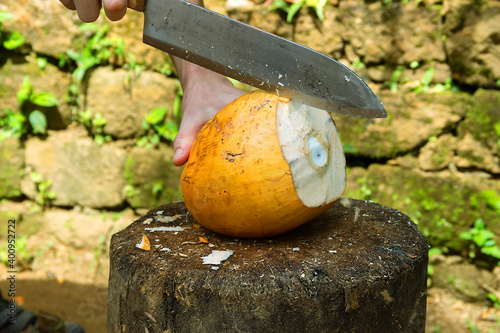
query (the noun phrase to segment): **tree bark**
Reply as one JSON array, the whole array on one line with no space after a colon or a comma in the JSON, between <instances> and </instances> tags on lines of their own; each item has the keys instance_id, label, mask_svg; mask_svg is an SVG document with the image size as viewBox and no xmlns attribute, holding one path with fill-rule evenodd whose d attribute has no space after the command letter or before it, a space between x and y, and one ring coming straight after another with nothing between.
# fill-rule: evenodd
<instances>
[{"instance_id":1,"label":"tree bark","mask_svg":"<svg viewBox=\"0 0 500 333\"><path fill-rule=\"evenodd\" d=\"M288 233L267 239L237 239L219 235L199 226L190 215L181 201L158 207L113 236L111 241L108 307L108 332L340 332L424 332L425 327L428 242L410 219L399 211L371 202L343 199L323 215ZM206 264L202 258L216 250L229 257L218 264ZM135 246L141 242L143 233L150 241L152 250L146 251Z\"/></svg>"}]
</instances>

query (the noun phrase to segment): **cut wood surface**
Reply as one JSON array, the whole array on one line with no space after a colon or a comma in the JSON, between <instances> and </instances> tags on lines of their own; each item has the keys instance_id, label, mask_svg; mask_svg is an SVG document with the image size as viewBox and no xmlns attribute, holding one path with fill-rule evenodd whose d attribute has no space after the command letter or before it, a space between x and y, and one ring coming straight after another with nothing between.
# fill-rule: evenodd
<instances>
[{"instance_id":1,"label":"cut wood surface","mask_svg":"<svg viewBox=\"0 0 500 333\"><path fill-rule=\"evenodd\" d=\"M428 244L413 222L401 212L375 203L344 198L323 215L288 233L267 239L238 239L219 235L200 226L190 215L182 201L158 207L112 237L110 253L111 258L108 303L108 332L382 332L424 332L426 303L427 256ZM144 235L150 240L150 251L138 248Z\"/></svg>"}]
</instances>

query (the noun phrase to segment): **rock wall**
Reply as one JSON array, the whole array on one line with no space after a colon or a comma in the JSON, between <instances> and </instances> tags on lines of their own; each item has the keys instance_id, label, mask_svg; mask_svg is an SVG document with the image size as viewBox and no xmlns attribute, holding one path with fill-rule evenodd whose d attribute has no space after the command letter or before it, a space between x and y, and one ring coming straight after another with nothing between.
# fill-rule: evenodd
<instances>
[{"instance_id":1,"label":"rock wall","mask_svg":"<svg viewBox=\"0 0 500 333\"><path fill-rule=\"evenodd\" d=\"M389 119L361 119L334 115L343 140L349 165L347 196L376 201L403 211L418 223L432 245L456 252L466 252L466 243L458 234L470 229L478 218L483 219L489 229L500 235L500 4L490 1L446 1L428 0L419 2L331 0L323 10L324 20L320 20L312 8L305 6L287 24L285 11L271 9L268 2L211 0L206 2L207 7L308 46L333 57L350 67L364 79L382 100L389 114ZM166 118L174 121L179 87L167 55L141 43L142 16L131 10L123 21L112 23L100 18L96 24L83 24L57 1L5 1L0 4L0 9L13 15L2 23L3 35L19 31L26 41L21 47L11 50L0 47L0 108L27 113L33 110L19 109L18 94L25 76L29 77L34 92L51 92L59 101L58 107L40 107L47 120L48 134L36 135L31 130L19 137L9 137L0 142L0 211L22 218L31 214L11 203L27 202L29 206L44 206L40 216L54 219L55 213L76 207L117 211L131 208L139 214L162 203L180 199L179 180L182 169L172 166L172 143L166 139L139 146L151 133L143 125L145 116L155 107L168 107ZM94 118L86 121L81 116L87 110ZM103 123L92 122L98 114Z\"/></svg>"}]
</instances>

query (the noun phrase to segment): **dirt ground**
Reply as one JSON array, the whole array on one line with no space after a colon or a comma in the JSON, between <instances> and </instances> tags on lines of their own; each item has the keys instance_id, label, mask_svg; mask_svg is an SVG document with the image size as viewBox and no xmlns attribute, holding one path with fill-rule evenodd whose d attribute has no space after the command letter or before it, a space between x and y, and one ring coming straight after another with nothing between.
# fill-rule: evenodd
<instances>
[{"instance_id":1,"label":"dirt ground","mask_svg":"<svg viewBox=\"0 0 500 333\"><path fill-rule=\"evenodd\" d=\"M441 332L445 333L449 332L453 333L472 332L490 333L500 332L500 312L488 306L465 302L457 299L454 295L445 289L435 288L428 289L428 302L426 332Z\"/></svg>"},{"instance_id":2,"label":"dirt ground","mask_svg":"<svg viewBox=\"0 0 500 333\"><path fill-rule=\"evenodd\" d=\"M16 298L17 304L36 313L47 313L58 317L68 322L75 322L81 325L87 333L94 333L106 332L107 285L108 271L107 258L103 258L102 263L97 268L93 268L91 252L79 252L71 254L81 256L87 263L76 263L69 260L62 262L55 257L56 269L40 269L18 273L16 279ZM4 297L7 298L7 291L9 284L5 277L7 274L2 272L2 281L0 281L0 289ZM61 255L67 258L68 253ZM2 266L1 270L6 269Z\"/></svg>"},{"instance_id":3,"label":"dirt ground","mask_svg":"<svg viewBox=\"0 0 500 333\"><path fill-rule=\"evenodd\" d=\"M107 287L100 285L82 284L70 282L59 283L57 280L32 272L24 274L20 274L17 283L17 288L24 301L18 302L25 308L37 313L43 312L57 316L69 322L75 322L83 326L86 332L106 332L106 317ZM6 282L2 281L0 288L5 289Z\"/></svg>"}]
</instances>

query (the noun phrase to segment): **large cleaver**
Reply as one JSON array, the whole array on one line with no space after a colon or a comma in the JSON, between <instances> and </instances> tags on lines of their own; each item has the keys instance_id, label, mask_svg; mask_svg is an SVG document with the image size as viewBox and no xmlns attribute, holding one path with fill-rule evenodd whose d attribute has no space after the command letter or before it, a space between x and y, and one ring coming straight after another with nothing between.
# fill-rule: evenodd
<instances>
[{"instance_id":1,"label":"large cleaver","mask_svg":"<svg viewBox=\"0 0 500 333\"><path fill-rule=\"evenodd\" d=\"M386 111L377 97L364 81L348 68L332 58L306 47L183 0L129 0L128 7L145 13L143 42L173 55L258 88L270 92L325 110L346 115L362 117L387 117Z\"/></svg>"}]
</instances>

